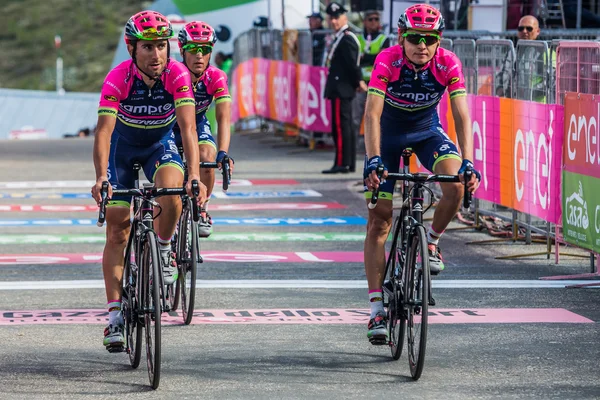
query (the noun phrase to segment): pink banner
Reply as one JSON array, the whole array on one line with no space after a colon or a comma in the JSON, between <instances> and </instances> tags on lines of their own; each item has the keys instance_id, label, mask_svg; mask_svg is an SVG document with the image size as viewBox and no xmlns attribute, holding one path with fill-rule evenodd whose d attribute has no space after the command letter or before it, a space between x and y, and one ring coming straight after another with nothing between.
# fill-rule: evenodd
<instances>
[{"instance_id":1,"label":"pink banner","mask_svg":"<svg viewBox=\"0 0 600 400\"><path fill-rule=\"evenodd\" d=\"M268 83L270 61L262 58L253 58L254 76L254 104L256 115L269 118L269 106Z\"/></svg>"},{"instance_id":2,"label":"pink banner","mask_svg":"<svg viewBox=\"0 0 600 400\"><path fill-rule=\"evenodd\" d=\"M296 73L296 63L285 61L271 61L269 75L269 91L270 107L269 118L281 122L293 124L297 124L297 97L298 97Z\"/></svg>"},{"instance_id":3,"label":"pink banner","mask_svg":"<svg viewBox=\"0 0 600 400\"><path fill-rule=\"evenodd\" d=\"M501 161L499 140L500 138L500 131L499 126L500 112L499 99L494 97L469 95L468 100L471 112L473 136L473 160L476 170L481 173L481 183L476 195L477 198L500 204L500 169Z\"/></svg>"},{"instance_id":4,"label":"pink banner","mask_svg":"<svg viewBox=\"0 0 600 400\"><path fill-rule=\"evenodd\" d=\"M324 99L323 95L327 76L327 68L323 67L315 67L303 64L298 65L298 86L299 90L298 97L298 117L299 127L306 130L318 132L331 132L331 113L330 100Z\"/></svg>"},{"instance_id":5,"label":"pink banner","mask_svg":"<svg viewBox=\"0 0 600 400\"><path fill-rule=\"evenodd\" d=\"M546 105L533 102L513 100L513 144L514 154L513 163L515 195L513 208L553 223L558 223L560 219L561 199L560 181L562 172L561 167L563 136L563 107L555 105Z\"/></svg>"}]
</instances>

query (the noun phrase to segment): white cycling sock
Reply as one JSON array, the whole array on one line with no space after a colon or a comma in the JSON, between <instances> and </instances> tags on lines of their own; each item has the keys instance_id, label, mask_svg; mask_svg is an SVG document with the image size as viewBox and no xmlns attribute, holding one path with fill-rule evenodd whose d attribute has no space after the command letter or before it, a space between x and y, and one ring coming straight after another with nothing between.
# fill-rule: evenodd
<instances>
[{"instance_id":1,"label":"white cycling sock","mask_svg":"<svg viewBox=\"0 0 600 400\"><path fill-rule=\"evenodd\" d=\"M444 231L440 232L437 232L430 226L427 232L427 240L429 244L439 245L438 244L441 236L443 235Z\"/></svg>"},{"instance_id":2,"label":"white cycling sock","mask_svg":"<svg viewBox=\"0 0 600 400\"><path fill-rule=\"evenodd\" d=\"M370 318L373 318L379 313L384 315L385 311L383 305L383 297L381 288L378 290L369 290L369 296L371 312Z\"/></svg>"}]
</instances>

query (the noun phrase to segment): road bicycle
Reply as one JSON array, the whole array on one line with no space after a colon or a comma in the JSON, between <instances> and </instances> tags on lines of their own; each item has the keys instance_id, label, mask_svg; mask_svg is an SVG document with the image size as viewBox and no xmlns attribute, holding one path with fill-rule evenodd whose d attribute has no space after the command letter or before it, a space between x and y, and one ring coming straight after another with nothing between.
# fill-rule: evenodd
<instances>
[{"instance_id":1,"label":"road bicycle","mask_svg":"<svg viewBox=\"0 0 600 400\"><path fill-rule=\"evenodd\" d=\"M200 252L198 229L199 216L193 215L193 201L186 194L181 197L182 201L182 210L172 242L172 249L175 254L179 277L175 285L167 288L171 311L177 310L179 306L179 300L181 300L181 307L184 324L189 325L192 320L195 301L197 266L203 262ZM222 185L223 191L227 191L230 183L231 177L229 165L229 157L225 156L222 163ZM200 162L200 168L218 168L218 164L214 162ZM186 173L183 181L187 181L187 170L185 158L183 152L183 148L178 149L184 163Z\"/></svg>"},{"instance_id":2,"label":"road bicycle","mask_svg":"<svg viewBox=\"0 0 600 400\"><path fill-rule=\"evenodd\" d=\"M153 389L158 388L160 382L161 362L161 313L171 311L166 288L163 281L162 266L157 236L153 228L153 220L161 214L154 215L154 207L161 207L154 199L167 195L186 196L186 188L157 188L151 183L146 183L139 189L139 172L141 165L134 162L134 189L113 189L113 195L133 196L133 215L130 232L125 252L124 264L122 300L121 306L125 325L126 345L107 349L112 352L128 352L131 367L138 368L141 359L142 329L145 333L146 356L149 380ZM108 199L108 182L102 182L101 199L98 221L100 227L104 224L106 216L106 206ZM192 181L193 197L190 201L193 210L192 214L195 218L199 215L196 198L199 194L199 185L197 181Z\"/></svg>"},{"instance_id":3,"label":"road bicycle","mask_svg":"<svg viewBox=\"0 0 600 400\"><path fill-rule=\"evenodd\" d=\"M389 173L385 180L401 180L402 203L399 214L395 219L390 251L386 261L386 269L382 288L387 315L389 340L376 343L390 346L393 359L398 360L401 356L405 335L407 339L407 350L411 375L414 380L420 379L424 365L427 340L428 316L428 307L436 305L431 293L431 279L427 238L423 220L423 216L433 204L433 193L425 184L433 182L460 182L459 175L441 175L422 173L410 173L409 168L412 149L405 149L402 154L403 166L403 173ZM465 185L463 206L469 209L472 196ZM369 209L375 208L379 195L379 187L373 191ZM428 207L424 208L424 193L429 192L431 201ZM465 182L469 182L473 173L471 168L464 172ZM377 175L381 180L384 170L383 166L378 166Z\"/></svg>"}]
</instances>

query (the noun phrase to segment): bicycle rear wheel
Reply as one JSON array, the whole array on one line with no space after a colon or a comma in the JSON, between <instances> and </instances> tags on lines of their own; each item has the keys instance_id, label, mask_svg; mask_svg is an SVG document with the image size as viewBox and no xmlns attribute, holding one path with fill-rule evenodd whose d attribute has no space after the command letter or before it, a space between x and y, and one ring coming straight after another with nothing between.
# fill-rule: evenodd
<instances>
[{"instance_id":1,"label":"bicycle rear wheel","mask_svg":"<svg viewBox=\"0 0 600 400\"><path fill-rule=\"evenodd\" d=\"M162 277L161 273L162 269L158 249L156 235L153 231L147 231L143 242L142 257L141 265L146 273L143 280L144 294L143 301L147 364L149 380L153 389L158 388L160 380L161 358L161 298L160 294Z\"/></svg>"},{"instance_id":2,"label":"bicycle rear wheel","mask_svg":"<svg viewBox=\"0 0 600 400\"><path fill-rule=\"evenodd\" d=\"M193 221L192 214L191 200L187 200L191 203L183 211L179 233L179 247L180 259L178 285L181 296L182 313L184 322L188 326L192 321L195 303L196 278L199 255L198 223Z\"/></svg>"},{"instance_id":3,"label":"bicycle rear wheel","mask_svg":"<svg viewBox=\"0 0 600 400\"><path fill-rule=\"evenodd\" d=\"M139 270L135 262L135 248L131 243L126 253L123 280L122 305L122 311L125 324L126 344L127 351L131 367L136 369L139 365L141 357L142 335L142 331L143 325L140 320L140 295L139 291L140 287L138 278Z\"/></svg>"},{"instance_id":4,"label":"bicycle rear wheel","mask_svg":"<svg viewBox=\"0 0 600 400\"><path fill-rule=\"evenodd\" d=\"M428 321L428 308L430 289L430 282L429 259L425 230L422 225L416 225L409 239L409 245L405 268L405 290L406 308L408 313L407 330L407 350L411 375L414 380L418 380L421 376L425 361Z\"/></svg>"}]
</instances>

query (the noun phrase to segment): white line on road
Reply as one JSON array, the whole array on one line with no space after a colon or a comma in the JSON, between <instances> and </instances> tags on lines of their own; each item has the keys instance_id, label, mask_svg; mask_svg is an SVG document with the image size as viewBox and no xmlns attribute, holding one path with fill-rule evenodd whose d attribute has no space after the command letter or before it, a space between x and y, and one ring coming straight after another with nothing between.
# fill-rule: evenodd
<instances>
[{"instance_id":1,"label":"white line on road","mask_svg":"<svg viewBox=\"0 0 600 400\"><path fill-rule=\"evenodd\" d=\"M197 280L197 288L225 288L240 289L276 288L280 289L291 288L345 289L367 289L366 281L350 280L231 280ZM521 288L536 288L540 289L561 288L568 286L594 283L594 281L586 280L545 281L535 280L436 280L432 282L434 288L459 289L488 288L508 289ZM0 282L0 290L38 290L61 289L97 289L104 288L104 282L100 280L80 280L62 281L28 281ZM598 281L599 286L589 286L589 288L600 288L600 282Z\"/></svg>"}]
</instances>

